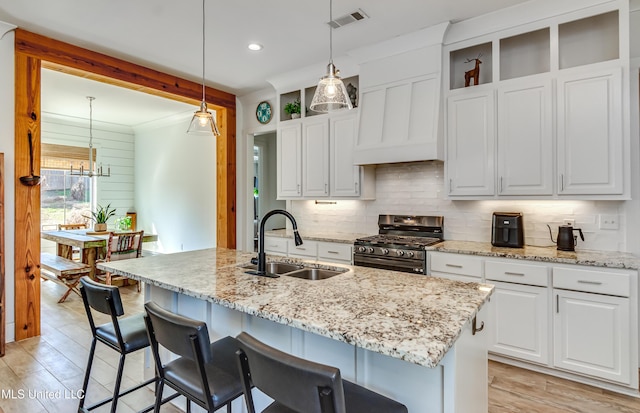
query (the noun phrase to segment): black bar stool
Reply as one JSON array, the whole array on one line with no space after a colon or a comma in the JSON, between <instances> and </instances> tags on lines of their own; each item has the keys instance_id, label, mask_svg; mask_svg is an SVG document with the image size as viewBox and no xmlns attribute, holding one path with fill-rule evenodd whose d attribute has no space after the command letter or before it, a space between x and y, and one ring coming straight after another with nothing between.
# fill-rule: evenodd
<instances>
[{"instance_id":1,"label":"black bar stool","mask_svg":"<svg viewBox=\"0 0 640 413\"><path fill-rule=\"evenodd\" d=\"M262 413L290 413L294 412L317 413L407 413L406 406L356 384L341 379L340 369L313 362L293 356L268 346L244 332L237 336L240 346L238 353L238 364L241 371L248 413L256 413L251 393L251 384L276 401L266 408Z\"/></svg>"},{"instance_id":2,"label":"black bar stool","mask_svg":"<svg viewBox=\"0 0 640 413\"><path fill-rule=\"evenodd\" d=\"M145 320L159 379L156 396L155 413L159 412L163 388L165 384L187 398L187 413L191 413L191 401L212 413L221 407L226 405L228 413L231 413L231 402L243 394L243 388L240 378L235 353L239 347L238 342L233 338L228 336L211 343L206 324L165 310L152 302L145 303L146 311ZM158 349L159 344L180 357L163 365Z\"/></svg>"},{"instance_id":3,"label":"black bar stool","mask_svg":"<svg viewBox=\"0 0 640 413\"><path fill-rule=\"evenodd\" d=\"M99 341L121 354L112 398L107 398L88 407L84 407L84 397L80 400L78 412L88 412L112 401L111 412L115 413L119 398L156 381L156 377L131 388L120 392L120 388L126 355L149 346L149 342L144 322L143 314L122 318L118 318L124 315L124 311L118 287L97 283L86 276L80 279L81 288L80 289L93 337L83 385L83 392L86 397L87 389L97 341ZM110 316L112 321L96 327L92 313L92 309Z\"/></svg>"}]
</instances>

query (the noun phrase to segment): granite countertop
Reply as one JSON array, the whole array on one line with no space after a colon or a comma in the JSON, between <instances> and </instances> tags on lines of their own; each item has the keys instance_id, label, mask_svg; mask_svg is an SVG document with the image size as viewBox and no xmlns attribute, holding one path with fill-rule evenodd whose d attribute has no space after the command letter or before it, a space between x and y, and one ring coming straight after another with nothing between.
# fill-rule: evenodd
<instances>
[{"instance_id":1,"label":"granite countertop","mask_svg":"<svg viewBox=\"0 0 640 413\"><path fill-rule=\"evenodd\" d=\"M492 257L499 257L528 260L543 262L573 264L613 268L630 269L636 270L640 269L640 257L634 254L621 252L611 251L578 250L574 252L559 251L554 247L544 247L526 246L522 248L493 247L490 243L466 241L446 241L429 248L429 250Z\"/></svg>"},{"instance_id":2,"label":"granite countertop","mask_svg":"<svg viewBox=\"0 0 640 413\"><path fill-rule=\"evenodd\" d=\"M459 282L433 277L361 267L340 266L350 271L325 280L313 281L284 276L271 278L249 275L239 265L248 263L253 254L222 248L210 249L153 256L136 259L101 263L99 268L162 288L209 301L233 309L420 365L432 368L436 367L460 335L464 326L472 320L493 291L493 287L485 284ZM278 260L297 262L302 260L277 257ZM329 269L326 265L314 264Z\"/></svg>"},{"instance_id":3,"label":"granite countertop","mask_svg":"<svg viewBox=\"0 0 640 413\"><path fill-rule=\"evenodd\" d=\"M317 232L308 232L298 231L303 240L309 240L327 242L343 243L348 244L353 244L356 239L372 235L373 234L351 233L337 233L333 232L329 233ZM280 229L280 230L265 231L265 235L273 237L289 238L293 239L293 231L291 230Z\"/></svg>"}]
</instances>

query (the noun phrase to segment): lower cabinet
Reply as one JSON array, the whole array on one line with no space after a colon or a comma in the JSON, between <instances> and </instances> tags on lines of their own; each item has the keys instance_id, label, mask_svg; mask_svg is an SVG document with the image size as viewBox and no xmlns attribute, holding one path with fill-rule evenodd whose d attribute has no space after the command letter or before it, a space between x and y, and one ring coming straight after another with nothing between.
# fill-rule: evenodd
<instances>
[{"instance_id":1,"label":"lower cabinet","mask_svg":"<svg viewBox=\"0 0 640 413\"><path fill-rule=\"evenodd\" d=\"M489 351L506 356L513 357L545 365L549 363L549 333L548 310L548 289L544 287L514 284L500 282L486 281L495 285L495 290L490 302L489 331Z\"/></svg>"},{"instance_id":2,"label":"lower cabinet","mask_svg":"<svg viewBox=\"0 0 640 413\"><path fill-rule=\"evenodd\" d=\"M310 260L317 260L325 262L339 263L349 265L352 261L352 244L310 240L304 240L302 245L296 246L293 239L275 236L265 236L265 250L266 254L292 257Z\"/></svg>"}]
</instances>

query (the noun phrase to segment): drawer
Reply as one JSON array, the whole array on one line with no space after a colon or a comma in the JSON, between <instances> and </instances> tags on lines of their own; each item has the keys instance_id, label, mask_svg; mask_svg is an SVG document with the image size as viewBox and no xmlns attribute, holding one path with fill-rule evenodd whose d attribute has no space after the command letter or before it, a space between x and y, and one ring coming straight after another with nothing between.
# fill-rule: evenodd
<instances>
[{"instance_id":1,"label":"drawer","mask_svg":"<svg viewBox=\"0 0 640 413\"><path fill-rule=\"evenodd\" d=\"M292 257L298 256L299 257L311 258L316 259L318 250L318 241L311 241L303 240L303 244L297 247L293 239L287 239L288 251L288 255Z\"/></svg>"},{"instance_id":2,"label":"drawer","mask_svg":"<svg viewBox=\"0 0 640 413\"><path fill-rule=\"evenodd\" d=\"M548 287L548 267L544 265L525 263L519 263L508 261L489 260L485 262L485 280L501 281L522 284Z\"/></svg>"},{"instance_id":3,"label":"drawer","mask_svg":"<svg viewBox=\"0 0 640 413\"><path fill-rule=\"evenodd\" d=\"M575 268L567 267L553 267L553 286L555 288L618 296L625 297L629 297L631 290L631 279L633 272L628 270L598 269L592 269L589 267L579 267Z\"/></svg>"},{"instance_id":4,"label":"drawer","mask_svg":"<svg viewBox=\"0 0 640 413\"><path fill-rule=\"evenodd\" d=\"M318 259L321 260L337 261L348 262L350 263L352 259L352 245L350 244L319 242L318 245Z\"/></svg>"},{"instance_id":5,"label":"drawer","mask_svg":"<svg viewBox=\"0 0 640 413\"><path fill-rule=\"evenodd\" d=\"M265 249L264 247L265 252L275 252L287 255L287 238L271 237L265 237Z\"/></svg>"},{"instance_id":6,"label":"drawer","mask_svg":"<svg viewBox=\"0 0 640 413\"><path fill-rule=\"evenodd\" d=\"M481 278L482 274L482 259L481 257L458 254L435 252L429 252L430 268L430 272L436 272L447 273L470 276L474 277Z\"/></svg>"}]
</instances>

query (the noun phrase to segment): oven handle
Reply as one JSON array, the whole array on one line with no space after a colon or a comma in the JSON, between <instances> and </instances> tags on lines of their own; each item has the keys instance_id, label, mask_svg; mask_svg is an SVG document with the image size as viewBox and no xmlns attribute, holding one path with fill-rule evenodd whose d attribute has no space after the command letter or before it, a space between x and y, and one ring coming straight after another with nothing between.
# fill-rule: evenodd
<instances>
[{"instance_id":1,"label":"oven handle","mask_svg":"<svg viewBox=\"0 0 640 413\"><path fill-rule=\"evenodd\" d=\"M410 272L418 274L425 274L425 264L424 260L395 259L391 257L380 258L376 257L354 254L354 265L364 266L374 268L393 270L402 271L407 269L411 270Z\"/></svg>"}]
</instances>

